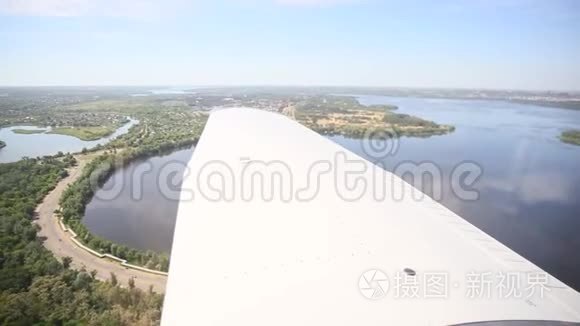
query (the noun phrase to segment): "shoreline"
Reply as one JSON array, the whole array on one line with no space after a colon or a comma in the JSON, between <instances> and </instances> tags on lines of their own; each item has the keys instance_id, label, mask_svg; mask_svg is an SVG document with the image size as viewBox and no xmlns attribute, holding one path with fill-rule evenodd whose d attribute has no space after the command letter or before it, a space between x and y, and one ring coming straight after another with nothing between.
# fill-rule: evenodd
<instances>
[{"instance_id":1,"label":"shoreline","mask_svg":"<svg viewBox=\"0 0 580 326\"><path fill-rule=\"evenodd\" d=\"M59 206L59 201L62 194L67 187L74 182L81 176L84 166L93 158L99 155L99 153L92 153L84 155L75 155L77 162L76 166L68 169L69 175L60 181L35 209L36 218L33 222L40 227L38 234L38 238L40 238L44 247L51 251L55 257L61 261L65 257L72 257L72 267L79 270L84 268L89 272L94 270L97 272L96 277L100 280L106 281L110 279L111 273L115 274L120 284L128 284L130 279L134 279L136 287L147 290L151 287L156 291L164 294L167 276L130 268L122 265L119 262L110 260L105 257L99 258L90 253L75 243L69 233L62 229L60 225L59 220L54 213Z\"/></svg>"}]
</instances>

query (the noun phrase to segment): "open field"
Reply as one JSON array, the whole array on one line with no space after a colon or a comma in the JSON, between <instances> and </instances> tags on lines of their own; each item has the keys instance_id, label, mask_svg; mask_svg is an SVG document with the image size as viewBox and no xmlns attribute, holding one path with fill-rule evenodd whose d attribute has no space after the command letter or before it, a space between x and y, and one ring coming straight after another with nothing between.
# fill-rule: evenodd
<instances>
[{"instance_id":1,"label":"open field","mask_svg":"<svg viewBox=\"0 0 580 326\"><path fill-rule=\"evenodd\" d=\"M47 133L54 134L58 134L72 136L80 139L86 141L98 140L99 139L107 136L113 133L116 129L109 127L55 127Z\"/></svg>"}]
</instances>

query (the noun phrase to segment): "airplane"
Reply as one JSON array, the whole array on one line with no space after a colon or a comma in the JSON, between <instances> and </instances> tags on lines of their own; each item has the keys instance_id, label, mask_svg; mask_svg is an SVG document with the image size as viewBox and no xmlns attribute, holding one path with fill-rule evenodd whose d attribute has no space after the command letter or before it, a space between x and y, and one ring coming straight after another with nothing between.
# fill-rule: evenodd
<instances>
[{"instance_id":1,"label":"airplane","mask_svg":"<svg viewBox=\"0 0 580 326\"><path fill-rule=\"evenodd\" d=\"M246 108L232 108L212 112L185 172L174 236L168 280L161 325L537 325L568 325L580 323L580 294L492 237L428 196L416 196L419 190L395 175L281 114ZM377 195L376 186L384 186L382 197Z\"/></svg>"}]
</instances>

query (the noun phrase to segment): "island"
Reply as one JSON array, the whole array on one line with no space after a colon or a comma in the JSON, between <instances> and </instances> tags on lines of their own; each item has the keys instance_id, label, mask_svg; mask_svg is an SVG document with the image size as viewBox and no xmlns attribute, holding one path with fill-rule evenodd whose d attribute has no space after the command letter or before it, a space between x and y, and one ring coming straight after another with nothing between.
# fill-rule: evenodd
<instances>
[{"instance_id":1,"label":"island","mask_svg":"<svg viewBox=\"0 0 580 326\"><path fill-rule=\"evenodd\" d=\"M6 145L6 143L0 140L0 149L4 148Z\"/></svg>"},{"instance_id":2,"label":"island","mask_svg":"<svg viewBox=\"0 0 580 326\"><path fill-rule=\"evenodd\" d=\"M47 129L13 129L12 132L19 134L40 134L44 133L65 135L75 137L81 140L86 141L90 141L97 140L110 135L116 130L117 125L108 125L106 126L67 126L55 127L49 130Z\"/></svg>"},{"instance_id":3,"label":"island","mask_svg":"<svg viewBox=\"0 0 580 326\"><path fill-rule=\"evenodd\" d=\"M578 145L580 146L580 130L568 130L561 133L560 137L559 137L561 141L569 144Z\"/></svg>"},{"instance_id":4,"label":"island","mask_svg":"<svg viewBox=\"0 0 580 326\"><path fill-rule=\"evenodd\" d=\"M115 127L109 126L89 126L83 127L67 126L65 127L57 127L52 129L47 133L52 134L58 134L71 136L75 137L84 141L90 141L97 140L110 135L115 131Z\"/></svg>"},{"instance_id":5,"label":"island","mask_svg":"<svg viewBox=\"0 0 580 326\"><path fill-rule=\"evenodd\" d=\"M44 133L48 130L42 129L12 129L12 132L16 134L39 134Z\"/></svg>"},{"instance_id":6,"label":"island","mask_svg":"<svg viewBox=\"0 0 580 326\"><path fill-rule=\"evenodd\" d=\"M12 132L19 134L40 134L44 133L65 135L75 137L81 140L86 141L90 141L97 140L112 134L120 124L113 124L115 125L99 126L65 126L55 127L49 130L47 129L13 129Z\"/></svg>"},{"instance_id":7,"label":"island","mask_svg":"<svg viewBox=\"0 0 580 326\"><path fill-rule=\"evenodd\" d=\"M454 126L440 125L434 122L406 114L396 113L397 107L392 105L375 105L367 106L360 104L356 98L341 96L316 96L297 103L293 107L287 108L283 111L311 129L325 135L341 135L353 138L371 137L374 132L387 132L394 137L405 136L426 137L445 134L454 131Z\"/></svg>"}]
</instances>

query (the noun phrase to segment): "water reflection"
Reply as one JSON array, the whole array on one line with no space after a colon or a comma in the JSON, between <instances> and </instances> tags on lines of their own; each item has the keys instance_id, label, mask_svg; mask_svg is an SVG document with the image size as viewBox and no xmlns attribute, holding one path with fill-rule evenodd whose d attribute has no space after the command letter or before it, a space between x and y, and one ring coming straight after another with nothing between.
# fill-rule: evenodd
<instances>
[{"instance_id":1,"label":"water reflection","mask_svg":"<svg viewBox=\"0 0 580 326\"><path fill-rule=\"evenodd\" d=\"M180 181L186 164L190 159L193 152L193 148L175 151L168 155L151 158L134 162L130 164L122 170L117 172L103 185L103 189L111 189L120 184L124 185L112 200L107 198L106 190L100 190L103 195L98 192L95 197L88 205L85 213L84 222L91 232L104 238L136 248L161 252L170 252L178 205L178 201L167 198L157 186L161 168L171 163L175 167L176 177ZM181 181L176 186L180 187Z\"/></svg>"}]
</instances>

